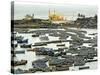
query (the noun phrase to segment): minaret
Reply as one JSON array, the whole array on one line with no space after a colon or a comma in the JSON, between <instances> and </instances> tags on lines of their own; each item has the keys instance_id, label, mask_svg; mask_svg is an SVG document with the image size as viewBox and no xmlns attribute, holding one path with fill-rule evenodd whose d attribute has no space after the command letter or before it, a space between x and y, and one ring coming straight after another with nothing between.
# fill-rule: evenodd
<instances>
[{"instance_id":1,"label":"minaret","mask_svg":"<svg viewBox=\"0 0 100 75\"><path fill-rule=\"evenodd\" d=\"M51 20L51 16L50 18L51 15L51 12L49 8L49 11L48 16L49 20Z\"/></svg>"},{"instance_id":2,"label":"minaret","mask_svg":"<svg viewBox=\"0 0 100 75\"><path fill-rule=\"evenodd\" d=\"M54 16L55 14L55 9L54 11Z\"/></svg>"},{"instance_id":3,"label":"minaret","mask_svg":"<svg viewBox=\"0 0 100 75\"><path fill-rule=\"evenodd\" d=\"M50 14L50 8L49 10L49 16Z\"/></svg>"},{"instance_id":4,"label":"minaret","mask_svg":"<svg viewBox=\"0 0 100 75\"><path fill-rule=\"evenodd\" d=\"M32 19L34 19L34 14L32 14Z\"/></svg>"}]
</instances>

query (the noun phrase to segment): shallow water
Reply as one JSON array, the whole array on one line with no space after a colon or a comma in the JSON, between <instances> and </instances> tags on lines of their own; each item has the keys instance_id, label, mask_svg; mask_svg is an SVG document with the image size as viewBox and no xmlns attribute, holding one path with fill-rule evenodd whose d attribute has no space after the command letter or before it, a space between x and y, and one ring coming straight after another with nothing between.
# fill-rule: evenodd
<instances>
[{"instance_id":1,"label":"shallow water","mask_svg":"<svg viewBox=\"0 0 100 75\"><path fill-rule=\"evenodd\" d=\"M25 50L25 54L16 54L16 58L15 56L14 60L23 60L21 59L26 60L28 60L28 63L25 65L13 67L16 69L21 68L19 69L28 70L30 68L32 68L32 62L35 60L44 58L45 56L40 55L38 56L35 55L35 52L30 52L32 51L27 52L27 49L23 48L20 48L19 46L14 50ZM39 42L42 41L38 38L40 37L33 37L35 38L31 37L32 34L27 33L29 34L24 33L26 34L22 33L24 34L21 33L16 34L19 36L21 36L19 35L24 36L24 39L28 39L29 42L27 43L30 44L34 45L35 42ZM97 69L97 62L92 62L90 63L86 63L85 66L90 66L90 69ZM95 29L80 29L83 30L87 31L87 32L86 36L95 37L91 35L89 35L87 34L93 33L97 33L97 30ZM43 46L43 47L56 49L60 47L56 47L57 44L48 44L47 46ZM58 40L59 38L60 37L55 37L49 36L47 33L46 36L48 36L50 41L54 40ZM77 66L72 66L74 67L70 67L70 70L78 70L79 66L75 67ZM63 47L69 47L70 43L69 45L69 42L64 42L62 43L66 45ZM89 46L89 44L85 44L84 42L83 46ZM66 38L69 39L70 39L70 37ZM30 30L31 31L34 29ZM61 30L63 30L62 28Z\"/></svg>"}]
</instances>

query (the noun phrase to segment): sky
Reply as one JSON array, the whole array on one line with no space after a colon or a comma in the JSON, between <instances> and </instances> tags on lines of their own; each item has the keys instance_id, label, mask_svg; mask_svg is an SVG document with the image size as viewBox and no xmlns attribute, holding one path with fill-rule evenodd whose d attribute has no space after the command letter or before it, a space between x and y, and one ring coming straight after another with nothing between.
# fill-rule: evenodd
<instances>
[{"instance_id":1,"label":"sky","mask_svg":"<svg viewBox=\"0 0 100 75\"><path fill-rule=\"evenodd\" d=\"M61 15L64 16L69 20L75 20L77 18L77 14L79 13L83 14L87 17L94 16L96 13L97 15L97 6L86 5L82 5L70 4L58 4L60 5L56 4L42 3L31 3L25 2L27 3L20 2L22 3L18 2L15 2L14 5L14 19L23 19L24 18L26 14L32 15L34 12L34 18L48 19L48 12L49 10L54 11L54 10Z\"/></svg>"}]
</instances>

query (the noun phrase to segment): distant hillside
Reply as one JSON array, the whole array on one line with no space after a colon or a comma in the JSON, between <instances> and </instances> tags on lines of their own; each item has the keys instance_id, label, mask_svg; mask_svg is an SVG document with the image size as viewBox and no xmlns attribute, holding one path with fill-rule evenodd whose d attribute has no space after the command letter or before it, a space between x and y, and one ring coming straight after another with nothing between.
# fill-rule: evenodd
<instances>
[{"instance_id":1,"label":"distant hillside","mask_svg":"<svg viewBox=\"0 0 100 75\"><path fill-rule=\"evenodd\" d=\"M95 17L82 18L78 18L75 22L74 24L77 26L79 26L81 28L97 28L97 16L93 16Z\"/></svg>"},{"instance_id":2,"label":"distant hillside","mask_svg":"<svg viewBox=\"0 0 100 75\"><path fill-rule=\"evenodd\" d=\"M72 27L85 28L93 28L91 29L97 28L97 16L93 16L95 17L85 17L77 18L77 20L73 21L68 22L70 23L55 24L52 23L48 20L38 19L24 20L13 20L11 21L12 25L14 25L15 28L61 28Z\"/></svg>"}]
</instances>

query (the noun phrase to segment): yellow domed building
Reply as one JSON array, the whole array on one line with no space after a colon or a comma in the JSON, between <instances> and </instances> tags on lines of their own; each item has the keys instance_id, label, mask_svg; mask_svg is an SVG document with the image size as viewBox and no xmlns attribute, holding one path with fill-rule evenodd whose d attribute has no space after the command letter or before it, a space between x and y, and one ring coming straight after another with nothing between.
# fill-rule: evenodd
<instances>
[{"instance_id":1,"label":"yellow domed building","mask_svg":"<svg viewBox=\"0 0 100 75\"><path fill-rule=\"evenodd\" d=\"M55 13L55 9L53 12L49 10L49 14L48 15L49 21L51 21L53 23L66 23L66 18L65 17L60 15L56 12Z\"/></svg>"}]
</instances>

